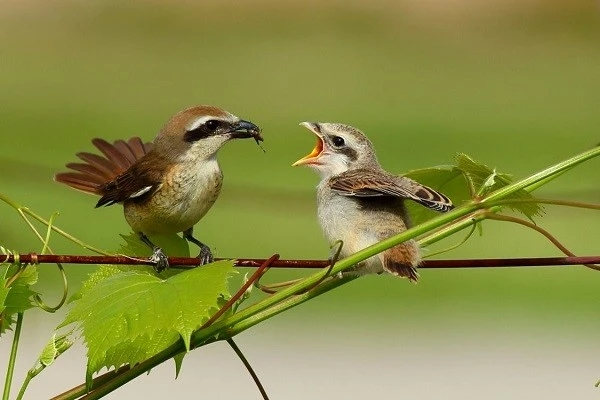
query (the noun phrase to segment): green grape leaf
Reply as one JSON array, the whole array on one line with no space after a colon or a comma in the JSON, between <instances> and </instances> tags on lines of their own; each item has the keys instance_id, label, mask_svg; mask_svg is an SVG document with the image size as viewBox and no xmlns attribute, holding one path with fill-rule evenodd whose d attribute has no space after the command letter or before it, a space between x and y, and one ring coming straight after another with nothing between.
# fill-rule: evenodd
<instances>
[{"instance_id":1,"label":"green grape leaf","mask_svg":"<svg viewBox=\"0 0 600 400\"><path fill-rule=\"evenodd\" d=\"M501 173L475 160L464 154L459 153L456 157L456 166L442 166L408 171L405 176L441 192L450 198L456 206L460 206L463 202L471 200L473 196L484 196L512 183L512 177L508 174ZM406 204L413 225L417 225L435 217L438 213L409 200ZM543 208L537 203L516 203L507 206L508 208L523 214L530 219L543 213ZM522 190L506 197L508 199L531 199L534 197L529 192ZM481 231L482 226L478 223L478 227Z\"/></svg>"},{"instance_id":2,"label":"green grape leaf","mask_svg":"<svg viewBox=\"0 0 600 400\"><path fill-rule=\"evenodd\" d=\"M2 334L14 324L14 316L16 313L23 312L35 306L31 300L37 293L30 288L37 282L38 276L37 267L29 265L25 267L20 271L18 266L5 264L0 267L0 284L2 284L2 289L0 289L0 299L4 297L0 307L0 334ZM6 285L17 272L20 275L6 287Z\"/></svg>"},{"instance_id":3,"label":"green grape leaf","mask_svg":"<svg viewBox=\"0 0 600 400\"><path fill-rule=\"evenodd\" d=\"M229 296L227 285L228 278L235 272L233 260L225 260L182 272L165 280L148 272L137 270L121 271L117 273L109 267L102 267L103 271L91 276L60 327L75 323L81 330L88 349L87 381L102 368L117 368L124 364L134 365L148 358L173 344L181 338L189 351L191 333L196 330L217 310L221 299ZM103 273L106 277L101 279Z\"/></svg>"},{"instance_id":4,"label":"green grape leaf","mask_svg":"<svg viewBox=\"0 0 600 400\"><path fill-rule=\"evenodd\" d=\"M80 299L96 285L111 276L123 272L124 270L121 266L105 265L100 265L96 270L89 274L87 279L82 285L79 291L69 298L69 303Z\"/></svg>"},{"instance_id":5,"label":"green grape leaf","mask_svg":"<svg viewBox=\"0 0 600 400\"><path fill-rule=\"evenodd\" d=\"M499 173L494 169L474 160L465 154L459 153L456 157L457 169L463 173L473 191L478 196L484 196L492 192L507 186L513 182L512 176L508 174ZM543 207L535 203L515 203L506 206L514 211L519 212L523 214L530 219L543 213ZM520 190L509 196L505 197L507 199L533 199L534 197L528 192L524 190Z\"/></svg>"}]
</instances>

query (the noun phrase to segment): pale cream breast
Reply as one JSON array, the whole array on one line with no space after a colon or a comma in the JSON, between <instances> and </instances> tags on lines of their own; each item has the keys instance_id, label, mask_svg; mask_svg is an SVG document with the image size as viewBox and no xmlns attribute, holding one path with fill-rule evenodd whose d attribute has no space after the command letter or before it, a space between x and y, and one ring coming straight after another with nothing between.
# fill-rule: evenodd
<instances>
[{"instance_id":1,"label":"pale cream breast","mask_svg":"<svg viewBox=\"0 0 600 400\"><path fill-rule=\"evenodd\" d=\"M370 221L364 217L368 216L359 209L355 200L351 198L334 193L326 184L320 184L317 189L318 191L318 217L321 227L326 238L331 246L338 240L343 240L343 246L339 257L344 258L376 243L380 240L374 231L370 228ZM378 257L374 256L362 263L361 268L366 272L378 272L384 269ZM332 249L332 256L334 251L337 249Z\"/></svg>"},{"instance_id":2,"label":"pale cream breast","mask_svg":"<svg viewBox=\"0 0 600 400\"><path fill-rule=\"evenodd\" d=\"M402 207L385 211L381 209L361 207L356 198L337 194L324 181L317 187L318 195L318 217L322 230L330 245L339 239L344 242L340 256L344 258L388 238L406 230L405 215ZM384 271L383 260L384 252L370 258L361 263L354 273L378 273ZM413 239L393 248L410 256L410 260L397 260L404 261L409 265L417 265L420 261L420 253L418 245ZM332 255L336 249L332 249Z\"/></svg>"},{"instance_id":3,"label":"pale cream breast","mask_svg":"<svg viewBox=\"0 0 600 400\"><path fill-rule=\"evenodd\" d=\"M220 193L223 177L217 159L213 157L199 162L182 163L176 166L174 170L167 176L158 192L147 201L151 202L139 206L133 203L125 206L125 216L128 222L135 231L140 231L150 235L154 233L182 232L192 227L205 215L215 202ZM148 209L152 209L152 213L148 213Z\"/></svg>"}]
</instances>

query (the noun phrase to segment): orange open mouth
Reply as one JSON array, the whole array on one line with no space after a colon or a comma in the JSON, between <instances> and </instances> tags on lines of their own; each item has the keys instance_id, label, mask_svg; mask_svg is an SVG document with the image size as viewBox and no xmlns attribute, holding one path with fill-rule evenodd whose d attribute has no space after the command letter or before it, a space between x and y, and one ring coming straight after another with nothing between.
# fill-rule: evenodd
<instances>
[{"instance_id":1,"label":"orange open mouth","mask_svg":"<svg viewBox=\"0 0 600 400\"><path fill-rule=\"evenodd\" d=\"M317 136L317 140L316 144L311 153L302 158L295 162L292 166L318 164L318 158L322 153L324 149L324 143L321 137L319 127L317 123L307 122L303 122L299 124L305 127Z\"/></svg>"},{"instance_id":2,"label":"orange open mouth","mask_svg":"<svg viewBox=\"0 0 600 400\"><path fill-rule=\"evenodd\" d=\"M323 142L321 138L317 136L317 142L311 153L302 158L295 162L292 166L306 165L311 164L315 164L319 162L317 160L323 150Z\"/></svg>"}]
</instances>

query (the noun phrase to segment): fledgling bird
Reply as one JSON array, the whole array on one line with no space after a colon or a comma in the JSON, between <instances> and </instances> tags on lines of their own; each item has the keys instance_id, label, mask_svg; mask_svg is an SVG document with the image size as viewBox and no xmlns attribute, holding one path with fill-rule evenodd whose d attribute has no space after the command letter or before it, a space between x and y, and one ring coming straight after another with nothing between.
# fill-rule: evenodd
<instances>
[{"instance_id":1,"label":"fledgling bird","mask_svg":"<svg viewBox=\"0 0 600 400\"><path fill-rule=\"evenodd\" d=\"M184 238L200 247L199 257L202 264L211 262L213 258L210 248L193 236L193 227L207 212L215 202L220 193L223 177L216 155L218 150L229 140L243 138L253 138L258 142L263 140L259 127L217 107L202 105L189 108L174 115L162 128L152 143L143 143L139 137L133 137L127 141L117 140L112 144L102 139L95 138L92 142L105 156L88 153L77 153L78 157L85 162L65 164L72 171L55 174L55 180L76 189L101 196L95 207L123 203L126 221L142 241L154 251L151 259L159 272L168 266L168 260L162 249L152 243L147 235L183 232Z\"/></svg>"},{"instance_id":2,"label":"fledgling bird","mask_svg":"<svg viewBox=\"0 0 600 400\"><path fill-rule=\"evenodd\" d=\"M330 244L342 239L343 245L340 256L345 257L408 229L411 225L404 202L407 198L436 211L445 212L453 208L451 200L444 195L411 179L390 174L379 165L373 145L360 130L344 124L332 123L303 122L301 124L317 136L317 144L311 153L297 161L293 165L307 165L316 171L322 179L317 187L318 218L323 232ZM420 249L414 240L409 240L374 256L355 266L354 273L380 273L384 271L416 282L418 278L417 267L421 261Z\"/></svg>"}]
</instances>

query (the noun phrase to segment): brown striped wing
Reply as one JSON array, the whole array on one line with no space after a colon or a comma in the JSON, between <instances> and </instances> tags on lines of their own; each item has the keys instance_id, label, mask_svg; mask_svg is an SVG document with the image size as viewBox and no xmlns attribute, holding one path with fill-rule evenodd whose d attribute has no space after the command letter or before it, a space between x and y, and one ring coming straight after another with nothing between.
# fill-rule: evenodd
<instances>
[{"instance_id":1,"label":"brown striped wing","mask_svg":"<svg viewBox=\"0 0 600 400\"><path fill-rule=\"evenodd\" d=\"M164 171L157 159L154 157L151 159L145 157L136 162L134 165L119 175L114 179L100 186L98 191L102 196L97 203L95 207L106 206L132 199L142 201L150 196L159 189L162 184Z\"/></svg>"},{"instance_id":2,"label":"brown striped wing","mask_svg":"<svg viewBox=\"0 0 600 400\"><path fill-rule=\"evenodd\" d=\"M395 176L383 171L364 168L347 171L330 179L329 183L332 190L344 196L369 197L386 196L391 196L410 199L436 211L445 212L450 210L454 207L451 201L448 197L437 191L408 178Z\"/></svg>"}]
</instances>

